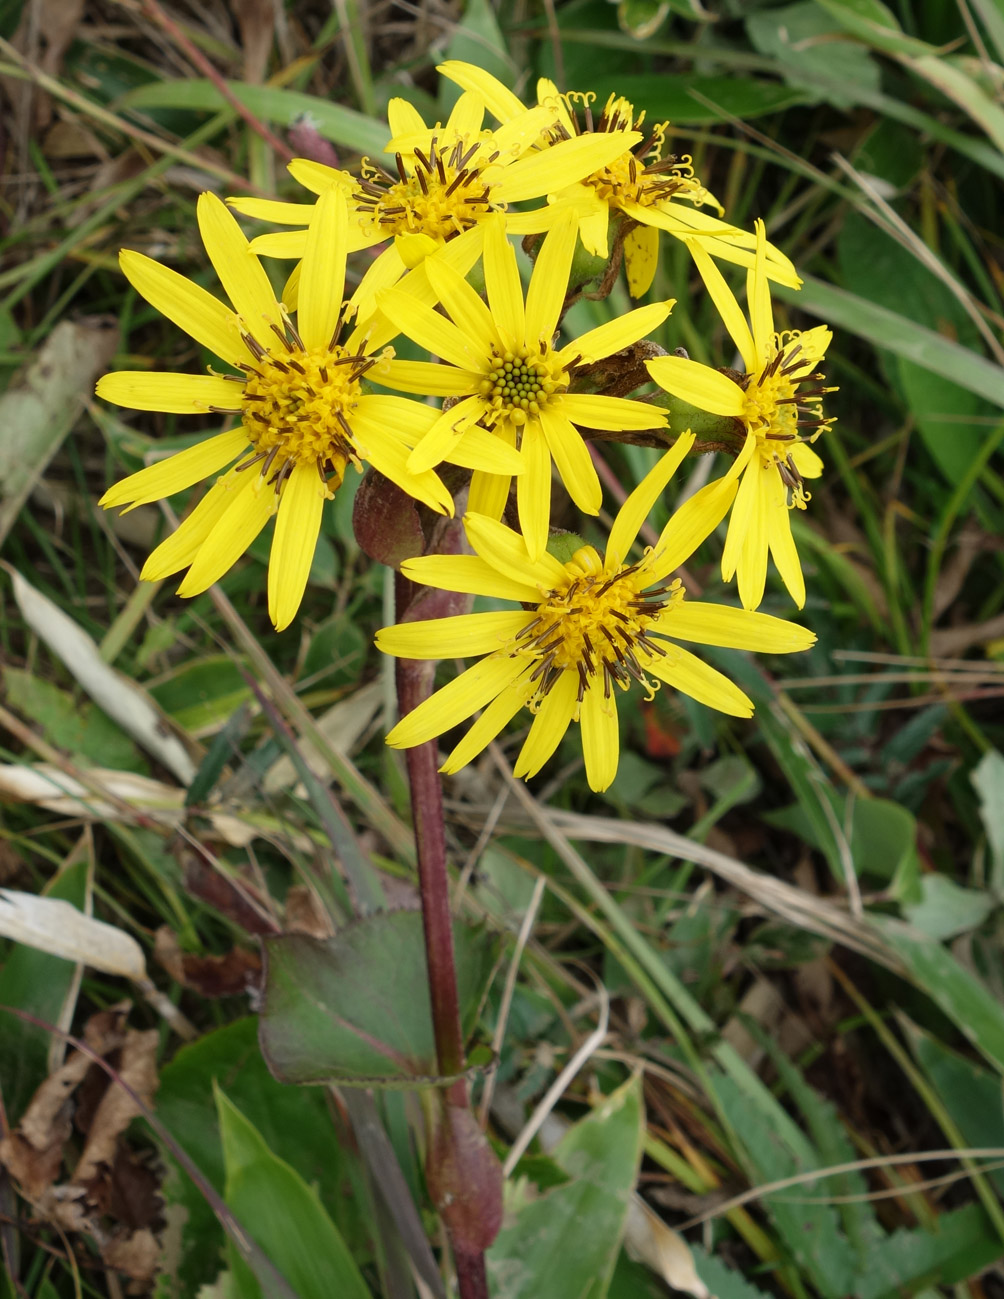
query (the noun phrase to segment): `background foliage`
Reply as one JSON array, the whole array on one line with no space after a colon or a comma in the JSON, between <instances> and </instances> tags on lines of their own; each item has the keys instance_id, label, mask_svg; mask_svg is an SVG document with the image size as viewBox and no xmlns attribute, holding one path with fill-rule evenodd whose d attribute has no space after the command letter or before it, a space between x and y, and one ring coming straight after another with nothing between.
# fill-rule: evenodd
<instances>
[{"instance_id":1,"label":"background foliage","mask_svg":"<svg viewBox=\"0 0 1004 1299\"><path fill-rule=\"evenodd\" d=\"M139 562L168 524L155 506L107 517L94 504L107 482L139 466L147 449L191 442L193 422L101 408L89 394L108 365L202 367L206 362L124 285L118 247L141 248L209 285L193 217L199 191L293 193L279 160L234 104L296 152L345 162L382 148L387 99L405 92L433 119L456 93L431 70L442 56L478 61L522 92L544 74L571 88L624 94L660 121L740 226L760 217L806 278L800 293L779 292L791 325L833 324L836 427L820 447L828 466L797 539L813 568L805 620L820 636L812 653L761 668L731 653L728 667L758 705L742 725L664 694L626 719L621 772L606 796L590 796L572 743L525 793L489 757L447 785L459 915L498 936L495 976L471 957L469 1019L500 1060L480 1099L501 1157L513 1156L505 1227L489 1258L498 1296L719 1296L1004 1295L1002 918L1004 842L1001 338L1004 9L999 0L799 0L794 4L641 0L377 5L209 1L164 12L150 3L1 0L4 187L0 191L0 663L0 886L71 906L137 941L130 945L43 906L31 914L37 941L0 947L0 1032L5 1171L0 1178L1 1295L224 1296L413 1294L413 1273L435 1294L438 1230L423 1181L417 1094L286 1086L272 1079L257 1044L262 936L298 932L282 959L290 978L349 897L327 845L352 875L343 805L390 907L415 906L403 769L382 742L394 698L370 636L385 619L386 577L355 546L348 490L328 512L301 618L276 637L264 611L264 541L211 592L187 603L135 579ZM665 247L655 295L680 300L661 341L712 364L727 364L726 340L683 249ZM27 1158L10 1135L46 1077L73 1079L74 1111L51 1110L45 1159ZM130 1108L96 1065L76 1060L50 1026L83 1036L144 1103ZM607 445L612 481L629 491L654 453ZM223 1234L231 1212L261 1247L249 1266ZM719 586L709 550L691 564L695 586ZM568 323L597 324L611 304L580 302ZM513 1144L541 1101L536 1140ZM776 583L764 608L790 613ZM84 1188L97 1208L74 1218Z\"/></svg>"}]
</instances>

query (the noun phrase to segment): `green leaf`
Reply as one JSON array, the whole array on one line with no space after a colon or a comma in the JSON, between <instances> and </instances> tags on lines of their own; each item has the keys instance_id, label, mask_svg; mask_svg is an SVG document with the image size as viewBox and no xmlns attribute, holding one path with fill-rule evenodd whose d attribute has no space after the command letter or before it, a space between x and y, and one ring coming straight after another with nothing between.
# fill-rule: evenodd
<instances>
[{"instance_id":1,"label":"green leaf","mask_svg":"<svg viewBox=\"0 0 1004 1299\"><path fill-rule=\"evenodd\" d=\"M636 109L645 108L648 121L669 120L677 124L702 124L727 120L731 116L748 120L795 105L816 101L817 96L770 81L737 76L673 76L643 74L633 76L626 82L624 77L593 77L590 88L595 90L599 103L603 103L608 95L629 93Z\"/></svg>"},{"instance_id":2,"label":"green leaf","mask_svg":"<svg viewBox=\"0 0 1004 1299\"><path fill-rule=\"evenodd\" d=\"M696 1271L715 1299L768 1299L767 1293L753 1286L737 1272L728 1267L716 1256L708 1254L697 1244L690 1246Z\"/></svg>"},{"instance_id":3,"label":"green leaf","mask_svg":"<svg viewBox=\"0 0 1004 1299\"><path fill-rule=\"evenodd\" d=\"M957 962L950 952L938 943L891 918L872 915L870 920L908 968L912 980L922 989L988 1060L1004 1072L1004 1010L999 1002L977 978Z\"/></svg>"},{"instance_id":4,"label":"green leaf","mask_svg":"<svg viewBox=\"0 0 1004 1299\"><path fill-rule=\"evenodd\" d=\"M243 1116L218 1086L214 1086L226 1172L224 1198L239 1220L292 1287L300 1299L372 1299L370 1293L343 1238L328 1215L317 1194L289 1164L274 1154L256 1128ZM241 1299L262 1299L262 1292L249 1267L230 1247L232 1266Z\"/></svg>"},{"instance_id":5,"label":"green leaf","mask_svg":"<svg viewBox=\"0 0 1004 1299\"><path fill-rule=\"evenodd\" d=\"M224 1156L212 1091L216 1080L272 1149L290 1164L308 1184L317 1187L323 1203L342 1235L364 1250L371 1233L361 1169L332 1127L324 1093L320 1089L284 1087L273 1079L263 1060L257 1042L257 1020L248 1016L183 1046L162 1070L156 1114L218 1192L223 1193L225 1177ZM222 1228L198 1189L162 1148L169 1170L162 1192L172 1220L181 1223L180 1242L163 1277L157 1299L197 1294L200 1286L215 1279L224 1242Z\"/></svg>"},{"instance_id":6,"label":"green leaf","mask_svg":"<svg viewBox=\"0 0 1004 1299\"><path fill-rule=\"evenodd\" d=\"M921 875L916 886L920 894L919 900L904 904L902 908L904 916L914 928L936 940L945 940L977 928L997 906L994 898L986 892L962 887L949 877L938 872Z\"/></svg>"},{"instance_id":7,"label":"green leaf","mask_svg":"<svg viewBox=\"0 0 1004 1299\"><path fill-rule=\"evenodd\" d=\"M237 664L230 657L220 654L189 660L148 688L150 694L160 706L182 729L194 734L215 730L226 723L239 706L251 697L251 692Z\"/></svg>"},{"instance_id":8,"label":"green leaf","mask_svg":"<svg viewBox=\"0 0 1004 1299\"><path fill-rule=\"evenodd\" d=\"M75 963L23 944L14 944L0 969L0 1005L17 1007L49 1025L58 1022L67 998L74 988L76 973ZM48 1074L47 1060L51 1039L50 1031L0 1012L0 1081L8 1122L15 1127L32 1095ZM85 853L81 859L61 870L43 891L44 897L66 901L83 911L86 903L91 865L90 857Z\"/></svg>"},{"instance_id":9,"label":"green leaf","mask_svg":"<svg viewBox=\"0 0 1004 1299\"><path fill-rule=\"evenodd\" d=\"M819 5L847 31L866 43L889 54L920 54L929 52L931 47L924 42L908 36L904 33L890 9L878 0L815 0Z\"/></svg>"},{"instance_id":10,"label":"green leaf","mask_svg":"<svg viewBox=\"0 0 1004 1299\"><path fill-rule=\"evenodd\" d=\"M541 1194L529 1191L525 1181L510 1185L510 1212L500 1234L487 1254L492 1299L599 1299L606 1294L620 1248L630 1198L637 1179L643 1129L643 1114L640 1076L635 1076L569 1129L551 1156L571 1180Z\"/></svg>"},{"instance_id":11,"label":"green leaf","mask_svg":"<svg viewBox=\"0 0 1004 1299\"><path fill-rule=\"evenodd\" d=\"M939 1098L969 1145L974 1148L1004 1149L1004 1110L1000 1078L971 1060L948 1048L936 1038L901 1016L900 1020L917 1060L936 1090ZM1004 1194L1004 1169L988 1174L1000 1193Z\"/></svg>"},{"instance_id":12,"label":"green leaf","mask_svg":"<svg viewBox=\"0 0 1004 1299\"><path fill-rule=\"evenodd\" d=\"M970 117L986 134L998 150L1004 151L1004 110L997 106L972 78L955 61L931 54L924 54L918 57L901 59L904 65L932 85L966 112Z\"/></svg>"},{"instance_id":13,"label":"green leaf","mask_svg":"<svg viewBox=\"0 0 1004 1299\"><path fill-rule=\"evenodd\" d=\"M801 0L797 3L761 11L747 18L746 25L751 42L760 53L775 57L787 84L818 96L819 84L815 77L821 72L840 85L827 91L825 98L837 107L848 108L857 103L853 87L862 86L875 90L880 89L881 75L879 67L868 51L857 42L838 38L841 34L837 22L812 0Z\"/></svg>"},{"instance_id":14,"label":"green leaf","mask_svg":"<svg viewBox=\"0 0 1004 1299\"><path fill-rule=\"evenodd\" d=\"M467 0L461 21L454 26L446 54L447 59L469 62L489 73L509 87L513 86L515 68L490 0ZM445 118L461 94L460 87L446 78L440 79L438 100Z\"/></svg>"},{"instance_id":15,"label":"green leaf","mask_svg":"<svg viewBox=\"0 0 1004 1299\"><path fill-rule=\"evenodd\" d=\"M227 87L241 103L266 122L281 127L288 127L306 117L323 137L345 148L364 155L381 155L390 136L386 124L337 103L307 94L278 87L230 81ZM183 109L215 113L230 107L215 85L204 79L165 80L151 82L123 95L116 105L120 110L160 108Z\"/></svg>"},{"instance_id":16,"label":"green leaf","mask_svg":"<svg viewBox=\"0 0 1004 1299\"><path fill-rule=\"evenodd\" d=\"M916 323L902 314L869 301L865 298L811 277L805 277L801 290L796 291L780 286L772 286L773 295L825 321L836 329L843 329L953 382L999 407L1004 405L1004 372L995 364L937 332ZM920 273L919 263L911 258L916 273Z\"/></svg>"},{"instance_id":17,"label":"green leaf","mask_svg":"<svg viewBox=\"0 0 1004 1299\"><path fill-rule=\"evenodd\" d=\"M728 1116L746 1154L749 1174L754 1184L772 1182L825 1166L825 1161L789 1116L752 1075L743 1085L735 1074L728 1076L714 1070L709 1076L720 1105ZM812 1283L828 1299L844 1299L855 1292L854 1281L857 1269L854 1249L842 1232L835 1209L827 1203L797 1202L788 1190L764 1196L762 1203L772 1219L786 1249Z\"/></svg>"},{"instance_id":18,"label":"green leaf","mask_svg":"<svg viewBox=\"0 0 1004 1299\"><path fill-rule=\"evenodd\" d=\"M260 1025L260 1046L272 1072L280 1081L300 1083L336 1082L364 1086L424 1086L438 1079L427 979L422 919L417 910L371 914L342 929L335 937L323 941L294 933L265 939L266 963L265 990ZM458 923L453 930L462 1022L465 1038L470 1036L495 963L498 942L483 928Z\"/></svg>"},{"instance_id":19,"label":"green leaf","mask_svg":"<svg viewBox=\"0 0 1004 1299\"><path fill-rule=\"evenodd\" d=\"M916 1294L927 1287L937 1284L949 1285L976 1274L1000 1258L1000 1241L980 1205L970 1204L961 1209L939 1215L936 1229L900 1230L873 1245L866 1258L854 1293L858 1299L894 1299L906 1293Z\"/></svg>"},{"instance_id":20,"label":"green leaf","mask_svg":"<svg viewBox=\"0 0 1004 1299\"><path fill-rule=\"evenodd\" d=\"M1004 895L1004 758L998 750L991 750L984 755L973 771L970 778L980 799L980 813L986 834L987 844L991 858L989 873L992 886L998 895Z\"/></svg>"},{"instance_id":21,"label":"green leaf","mask_svg":"<svg viewBox=\"0 0 1004 1299\"><path fill-rule=\"evenodd\" d=\"M86 764L149 774L149 766L139 749L109 716L89 701L78 702L72 695L34 673L20 669L5 668L3 678L8 697L17 700L18 711L39 725L49 741L72 755L86 758Z\"/></svg>"}]
</instances>

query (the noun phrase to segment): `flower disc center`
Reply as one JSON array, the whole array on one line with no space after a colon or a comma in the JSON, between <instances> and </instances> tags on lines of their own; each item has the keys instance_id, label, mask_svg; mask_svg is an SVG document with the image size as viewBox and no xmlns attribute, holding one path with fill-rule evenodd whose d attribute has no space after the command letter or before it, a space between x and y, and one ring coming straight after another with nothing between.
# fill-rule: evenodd
<instances>
[{"instance_id":1,"label":"flower disc center","mask_svg":"<svg viewBox=\"0 0 1004 1299\"><path fill-rule=\"evenodd\" d=\"M644 674L645 660L666 653L648 632L654 622L674 604L683 599L684 591L678 579L667 585L645 591L640 588L644 578L639 565L607 570L595 549L589 546L580 549L566 566L567 581L552 590L538 606L536 618L516 637L516 651L540 659L531 679L538 679L538 698L546 694L563 670L576 671L579 679L578 697L581 701L592 677L602 676L605 696L609 697L614 684L625 690L633 677L652 691L655 687Z\"/></svg>"},{"instance_id":2,"label":"flower disc center","mask_svg":"<svg viewBox=\"0 0 1004 1299\"><path fill-rule=\"evenodd\" d=\"M568 377L564 368L548 350L523 347L517 351L502 353L493 349L486 374L480 385L480 395L491 406L496 420L508 419L518 426L525 424L528 415L538 415L542 407L552 395L567 391Z\"/></svg>"},{"instance_id":3,"label":"flower disc center","mask_svg":"<svg viewBox=\"0 0 1004 1299\"><path fill-rule=\"evenodd\" d=\"M373 362L365 356L350 354L337 345L327 350L307 350L288 342L287 347L266 352L258 345L254 349L257 364L247 369L242 405L242 421L255 450L253 456L240 469L263 462L261 472L264 478L275 465L271 479L277 490L296 464L307 463L316 465L323 482L332 474L340 481L347 463L355 457L349 418L361 394L359 378Z\"/></svg>"},{"instance_id":4,"label":"flower disc center","mask_svg":"<svg viewBox=\"0 0 1004 1299\"><path fill-rule=\"evenodd\" d=\"M397 179L371 163L366 166L357 207L360 213L378 227L382 237L409 234L425 234L440 242L445 242L480 222L488 212L500 209L501 205L492 203L491 185L484 180L482 172L500 156L495 148L486 153L483 140L469 143L459 136L445 150L434 136L427 154L416 148L408 160L397 153Z\"/></svg>"}]
</instances>

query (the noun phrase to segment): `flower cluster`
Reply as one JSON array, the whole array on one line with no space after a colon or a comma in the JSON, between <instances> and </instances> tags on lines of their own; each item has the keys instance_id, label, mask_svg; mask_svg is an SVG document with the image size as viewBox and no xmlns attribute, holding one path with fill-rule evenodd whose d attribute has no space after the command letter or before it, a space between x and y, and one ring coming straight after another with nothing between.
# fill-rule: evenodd
<instances>
[{"instance_id":1,"label":"flower cluster","mask_svg":"<svg viewBox=\"0 0 1004 1299\"><path fill-rule=\"evenodd\" d=\"M223 576L275 514L268 574L268 607L277 630L290 625L304 595L324 509L350 466L375 470L432 511L449 515L462 498L468 554L425 554L401 566L410 581L494 601L491 610L384 628L376 642L388 654L417 659L477 656L478 660L397 724L387 741L402 748L433 740L479 713L445 761L450 772L470 761L524 708L533 715L514 769L523 777L539 772L572 722L579 722L588 781L598 791L611 784L619 757L617 695L667 685L727 714L749 716L753 708L746 694L684 644L784 653L808 648L815 637L797 624L759 612L770 558L799 609L806 593L788 511L805 508L823 463L811 445L825 429L823 363L829 329L775 332L769 283L800 284L791 262L767 241L762 221L752 233L730 225L686 157L669 152L667 123L648 126L627 100L612 96L602 108L543 79L530 107L478 67L450 61L439 69L462 90L448 121L431 126L402 98L388 107L388 165L364 158L356 173L296 159L288 169L307 194L304 202L200 197L197 217L205 249L231 305L140 252L122 251L121 270L147 301L219 358L225 368L202 375L133 371L109 373L97 385L102 398L134 409L221 416L225 430L126 478L108 491L101 504L131 508L215 480L180 525L148 558L141 577L154 580L184 571L178 594L195 596ZM623 263L631 296L642 298L655 282L661 233L682 241L737 350L740 367L713 368L645 341L671 315L673 299L643 304L573 338L561 322L584 286L578 247L605 265L594 296L608 293ZM665 454L620 506L604 548L550 537L552 478L556 475L579 512L598 516L603 494L589 437L659 444ZM675 402L721 417L724 445L735 444L732 464L677 509L653 546L637 550L637 536L685 457L705 449L673 417ZM690 600L675 571L729 514L721 576L737 580L741 608ZM345 294L348 257L379 248L351 295ZM290 259L294 268L277 296L261 258ZM746 269L745 309L722 275L719 260ZM232 212L284 227L249 241ZM525 292L512 236L521 236L534 261ZM400 338L418 345L431 359L400 359L393 344ZM633 395L650 378L663 391L650 398Z\"/></svg>"}]
</instances>

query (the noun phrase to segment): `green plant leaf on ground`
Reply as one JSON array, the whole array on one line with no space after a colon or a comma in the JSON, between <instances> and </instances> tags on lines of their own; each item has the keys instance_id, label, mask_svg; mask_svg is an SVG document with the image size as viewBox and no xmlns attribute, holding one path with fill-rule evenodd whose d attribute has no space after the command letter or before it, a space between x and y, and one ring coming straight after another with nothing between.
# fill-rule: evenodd
<instances>
[{"instance_id":1,"label":"green plant leaf on ground","mask_svg":"<svg viewBox=\"0 0 1004 1299\"><path fill-rule=\"evenodd\" d=\"M344 1238L353 1241L357 1256L364 1254L370 1232L364 1216L367 1201L358 1165L332 1126L324 1092L320 1089L284 1087L273 1079L261 1057L257 1041L257 1021L248 1016L218 1029L181 1048L163 1069L157 1099L157 1116L220 1194L224 1192L225 1162L212 1088L217 1081L270 1148L319 1191L324 1206ZM159 1285L157 1299L197 1294L199 1286L215 1279L224 1242L223 1230L197 1187L163 1150L169 1173L164 1185L165 1209L180 1238Z\"/></svg>"},{"instance_id":2,"label":"green plant leaf on ground","mask_svg":"<svg viewBox=\"0 0 1004 1299\"><path fill-rule=\"evenodd\" d=\"M275 86L254 85L232 80L227 87L245 107L267 122L282 127L288 127L305 117L324 138L363 155L382 155L389 137L387 125L343 105L311 95ZM217 87L207 80L194 78L173 81L166 79L151 82L123 95L116 106L122 110L156 108L187 109L215 113L226 107L226 102Z\"/></svg>"},{"instance_id":3,"label":"green plant leaf on ground","mask_svg":"<svg viewBox=\"0 0 1004 1299\"><path fill-rule=\"evenodd\" d=\"M421 914L415 910L374 913L342 928L336 936L325 941L293 933L265 939L266 969L260 1035L262 1051L274 1075L286 1083L328 1082L366 1086L424 1086L438 1077L427 981ZM483 927L455 924L454 937L462 1023L466 1038L470 1034L495 963L497 946Z\"/></svg>"},{"instance_id":4,"label":"green plant leaf on ground","mask_svg":"<svg viewBox=\"0 0 1004 1299\"><path fill-rule=\"evenodd\" d=\"M933 872L921 876L917 882L920 898L903 904L903 915L914 928L936 940L945 940L975 929L987 918L998 904L988 892L963 887L944 874Z\"/></svg>"},{"instance_id":5,"label":"green plant leaf on ground","mask_svg":"<svg viewBox=\"0 0 1004 1299\"><path fill-rule=\"evenodd\" d=\"M707 76L683 75L675 77L643 74L629 78L598 76L591 78L590 89L594 90L601 105L609 95L629 95L636 109L646 108L647 120L656 121L669 120L677 124L703 124L723 121L732 116L751 119L815 99L804 91L770 81L738 76Z\"/></svg>"},{"instance_id":6,"label":"green plant leaf on ground","mask_svg":"<svg viewBox=\"0 0 1004 1299\"><path fill-rule=\"evenodd\" d=\"M47 1024L57 1024L66 1000L76 981L76 967L74 963L27 945L15 944L0 969L0 1006L11 1006L27 1012ZM14 1127L35 1090L47 1076L47 1058L52 1038L49 1031L0 1011L0 1081L7 1120ZM44 897L65 901L84 911L92 863L86 854L56 875L43 892Z\"/></svg>"},{"instance_id":7,"label":"green plant leaf on ground","mask_svg":"<svg viewBox=\"0 0 1004 1299\"><path fill-rule=\"evenodd\" d=\"M873 915L869 918L907 967L914 983L924 991L984 1056L1004 1072L1004 1009L983 983L961 965L944 946L892 918Z\"/></svg>"},{"instance_id":8,"label":"green plant leaf on ground","mask_svg":"<svg viewBox=\"0 0 1004 1299\"><path fill-rule=\"evenodd\" d=\"M779 1105L768 1107L758 1086L742 1086L735 1076L724 1075L716 1069L709 1075L721 1108L728 1114L744 1150L751 1180L755 1183L775 1181L825 1166L825 1161L802 1132ZM835 1207L826 1203L797 1202L788 1190L763 1196L763 1205L773 1222L788 1254L826 1299L844 1299L854 1292L857 1263L854 1249L842 1230Z\"/></svg>"},{"instance_id":9,"label":"green plant leaf on ground","mask_svg":"<svg viewBox=\"0 0 1004 1299\"><path fill-rule=\"evenodd\" d=\"M998 750L991 750L984 755L973 771L970 778L980 800L980 813L986 835L987 846L990 859L988 874L991 885L998 896L1004 896L1004 757Z\"/></svg>"},{"instance_id":10,"label":"green plant leaf on ground","mask_svg":"<svg viewBox=\"0 0 1004 1299\"><path fill-rule=\"evenodd\" d=\"M1000 1240L980 1206L970 1203L966 1207L939 1214L936 1230L900 1230L873 1245L867 1256L855 1294L861 1299L895 1299L905 1293L914 1294L935 1284L949 1285L978 1274L1000 1257Z\"/></svg>"},{"instance_id":11,"label":"green plant leaf on ground","mask_svg":"<svg viewBox=\"0 0 1004 1299\"><path fill-rule=\"evenodd\" d=\"M763 54L775 57L788 84L815 97L819 88L814 75L820 70L849 89L827 90L826 98L837 107L850 107L856 102L852 87L859 84L876 91L882 82L880 68L866 48L854 40L834 38L843 34L838 22L812 0L800 0L796 3L754 12L746 21L747 31L754 46Z\"/></svg>"},{"instance_id":12,"label":"green plant leaf on ground","mask_svg":"<svg viewBox=\"0 0 1004 1299\"><path fill-rule=\"evenodd\" d=\"M490 1291L498 1299L604 1299L620 1248L630 1199L637 1177L643 1130L641 1077L632 1078L565 1133L551 1157L571 1180L539 1194L524 1182L509 1185L508 1218L488 1255Z\"/></svg>"},{"instance_id":13,"label":"green plant leaf on ground","mask_svg":"<svg viewBox=\"0 0 1004 1299\"><path fill-rule=\"evenodd\" d=\"M225 1165L225 1198L228 1205L301 1299L371 1299L371 1295L344 1239L325 1210L318 1195L288 1163L275 1155L256 1128L244 1117L218 1086L214 1086ZM239 1299L267 1299L248 1266L228 1244Z\"/></svg>"},{"instance_id":14,"label":"green plant leaf on ground","mask_svg":"<svg viewBox=\"0 0 1004 1299\"><path fill-rule=\"evenodd\" d=\"M717 1255L709 1254L697 1244L690 1246L698 1275L708 1288L715 1299L767 1299L766 1292L754 1286L750 1281L728 1266Z\"/></svg>"},{"instance_id":15,"label":"green plant leaf on ground","mask_svg":"<svg viewBox=\"0 0 1004 1299\"><path fill-rule=\"evenodd\" d=\"M1004 1149L1004 1108L1000 1078L973 1061L948 1048L934 1036L915 1025L901 1015L899 1020L916 1058L936 1090L939 1097L966 1140L972 1148ZM1004 1196L1004 1170L998 1169L987 1174Z\"/></svg>"}]
</instances>

